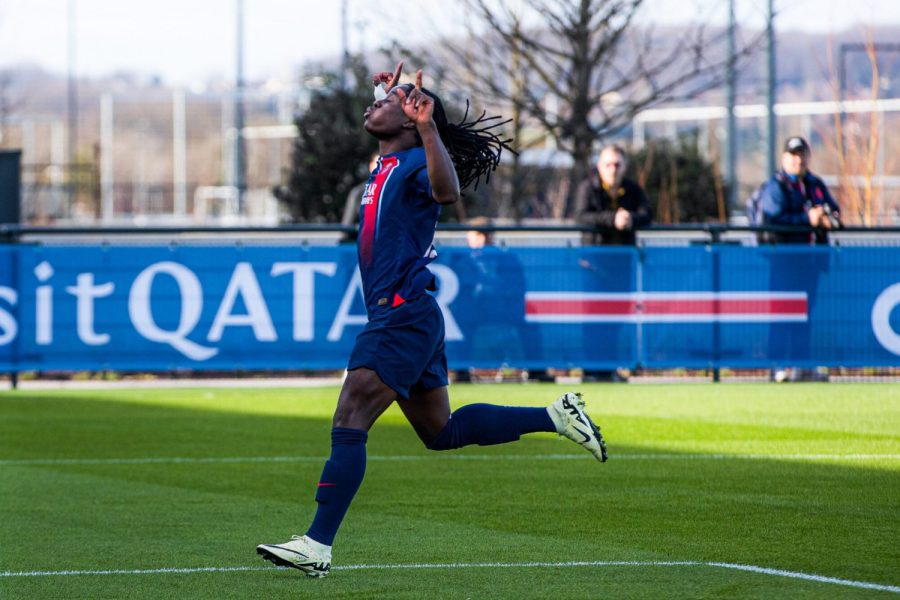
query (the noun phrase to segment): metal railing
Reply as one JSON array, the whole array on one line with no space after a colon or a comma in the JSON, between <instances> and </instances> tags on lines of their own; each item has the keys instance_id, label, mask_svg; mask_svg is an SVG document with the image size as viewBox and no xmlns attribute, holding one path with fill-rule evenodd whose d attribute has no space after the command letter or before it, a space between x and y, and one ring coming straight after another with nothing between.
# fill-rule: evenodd
<instances>
[{"instance_id":1,"label":"metal railing","mask_svg":"<svg viewBox=\"0 0 900 600\"><path fill-rule=\"evenodd\" d=\"M27 237L104 236L152 236L204 234L271 234L275 235L296 234L343 234L356 232L356 226L317 224L288 224L275 227L263 226L150 226L143 227L125 226L104 227L100 226L65 227L0 224L0 242L15 243ZM749 234L772 233L813 233L819 229L803 226L740 226L718 223L653 225L636 229L638 234L692 233L707 235L711 243L721 243L726 233L745 233ZM568 223L534 224L507 224L473 225L454 223L438 224L437 231L452 233L475 231L490 233L591 233L599 230L593 227ZM829 232L833 234L886 234L900 236L900 226L880 226L866 227L850 226Z\"/></svg>"}]
</instances>

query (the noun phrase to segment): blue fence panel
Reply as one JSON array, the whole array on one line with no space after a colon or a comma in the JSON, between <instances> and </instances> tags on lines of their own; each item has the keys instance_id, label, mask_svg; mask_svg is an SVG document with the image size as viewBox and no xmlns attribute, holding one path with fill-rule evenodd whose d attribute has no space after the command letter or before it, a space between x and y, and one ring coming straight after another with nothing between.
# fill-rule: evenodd
<instances>
[{"instance_id":1,"label":"blue fence panel","mask_svg":"<svg viewBox=\"0 0 900 600\"><path fill-rule=\"evenodd\" d=\"M444 310L450 368L511 366L529 368L577 366L592 369L642 366L647 367L900 366L900 248L702 245L682 248L445 248L432 266L441 286L436 298ZM68 246L0 245L0 366L1 370L336 369L343 367L365 318L353 246Z\"/></svg>"},{"instance_id":2,"label":"blue fence panel","mask_svg":"<svg viewBox=\"0 0 900 600\"><path fill-rule=\"evenodd\" d=\"M813 327L810 344L813 355L826 357L829 365L841 365L853 367L870 366L900 366L900 248L853 247L832 249L826 269L816 282L810 308Z\"/></svg>"},{"instance_id":3,"label":"blue fence panel","mask_svg":"<svg viewBox=\"0 0 900 600\"><path fill-rule=\"evenodd\" d=\"M353 340L366 319L361 300L346 291L354 282L356 256L352 248L155 246L141 247L24 247L18 247L19 323L18 367L22 369L93 369L160 370L180 368L227 369L272 369L337 368L344 365ZM351 301L342 304L345 294Z\"/></svg>"},{"instance_id":4,"label":"blue fence panel","mask_svg":"<svg viewBox=\"0 0 900 600\"><path fill-rule=\"evenodd\" d=\"M18 319L19 303L18 282L16 276L16 261L18 256L16 247L0 245L0 368L7 370L14 370L18 355L19 325Z\"/></svg>"},{"instance_id":5,"label":"blue fence panel","mask_svg":"<svg viewBox=\"0 0 900 600\"><path fill-rule=\"evenodd\" d=\"M652 368L722 366L734 367L893 366L900 364L900 310L896 310L898 293L889 291L900 279L900 248L780 246L747 247L724 245L686 248L647 248L644 261L643 280L648 306L655 298L664 301L655 310L663 315L645 314L641 365ZM878 298L883 316L872 315Z\"/></svg>"},{"instance_id":6,"label":"blue fence panel","mask_svg":"<svg viewBox=\"0 0 900 600\"><path fill-rule=\"evenodd\" d=\"M610 248L581 247L577 248L526 248L507 251L519 257L526 274L525 308L527 326L535 329L533 355L540 359L527 361L525 367L567 367L576 366L599 369L613 369L619 366L635 364L637 358L636 325L627 315L630 298L636 290L638 254L635 248Z\"/></svg>"},{"instance_id":7,"label":"blue fence panel","mask_svg":"<svg viewBox=\"0 0 900 600\"><path fill-rule=\"evenodd\" d=\"M656 368L687 367L705 367L711 364L716 356L715 325L711 308L715 300L712 269L714 256L709 247L698 246L682 248L648 248L644 250L642 276L642 294L636 307L636 317L640 325L641 352L639 364Z\"/></svg>"}]
</instances>

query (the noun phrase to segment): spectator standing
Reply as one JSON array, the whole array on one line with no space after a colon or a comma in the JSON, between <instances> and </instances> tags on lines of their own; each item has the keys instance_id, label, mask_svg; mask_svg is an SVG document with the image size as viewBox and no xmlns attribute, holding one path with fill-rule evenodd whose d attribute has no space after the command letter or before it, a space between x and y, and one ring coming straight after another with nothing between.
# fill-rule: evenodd
<instances>
[{"instance_id":1,"label":"spectator standing","mask_svg":"<svg viewBox=\"0 0 900 600\"><path fill-rule=\"evenodd\" d=\"M573 214L577 222L582 225L593 226L595 230L583 233L582 240L584 245L626 246L635 244L635 228L648 225L652 218L652 210L645 191L635 182L624 177L629 163L625 152L619 145L607 145L602 149L596 164L596 171L591 173L579 186L576 192ZM626 327L619 323L583 325L584 356L597 360L609 361L613 360L625 336ZM618 267L619 257L615 257L612 263L607 259L614 258L607 254L588 253L579 260L579 266L585 270L584 291L595 291L601 283L608 278L609 271ZM584 368L584 381L624 381L629 376L624 369L603 370ZM597 355L601 347L613 354L604 356ZM607 344L597 345L599 339L607 340Z\"/></svg>"},{"instance_id":2,"label":"spectator standing","mask_svg":"<svg viewBox=\"0 0 900 600\"><path fill-rule=\"evenodd\" d=\"M769 236L773 241L788 244L827 244L827 232L841 227L839 208L823 181L809 170L811 150L807 141L799 136L792 136L786 140L781 159L782 169L769 180L762 190L760 200L765 224L815 228L811 231L776 232ZM796 368L788 369L781 366L804 362L808 364L813 360L812 319L808 318L804 323L773 323L769 338L769 358L773 364L770 376L776 381L820 380L827 381L827 369ZM813 313L819 276L828 269L829 256L812 248L807 251L775 252L771 253L770 290L775 291L804 291L807 295L809 316Z\"/></svg>"},{"instance_id":3,"label":"spectator standing","mask_svg":"<svg viewBox=\"0 0 900 600\"><path fill-rule=\"evenodd\" d=\"M650 224L652 217L652 211L646 193L637 183L624 177L628 164L628 159L623 149L616 145L607 145L601 152L596 165L596 173L592 172L579 186L576 192L573 214L579 224L595 227L595 231L585 233L582 243L594 245L633 245L635 241L634 228Z\"/></svg>"},{"instance_id":4,"label":"spectator standing","mask_svg":"<svg viewBox=\"0 0 900 600\"><path fill-rule=\"evenodd\" d=\"M782 169L771 178L762 191L761 202L765 224L803 226L815 228L814 232L777 233L773 236L776 241L788 243L827 243L827 231L840 228L840 218L839 207L832 197L823 181L809 170L811 151L809 144L803 137L793 136L786 141L781 159Z\"/></svg>"}]
</instances>

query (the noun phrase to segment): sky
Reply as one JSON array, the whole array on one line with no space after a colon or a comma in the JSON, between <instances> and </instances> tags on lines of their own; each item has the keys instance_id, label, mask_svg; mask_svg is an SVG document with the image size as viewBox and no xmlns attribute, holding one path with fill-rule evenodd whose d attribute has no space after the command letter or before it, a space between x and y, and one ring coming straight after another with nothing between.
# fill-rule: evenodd
<instances>
[{"instance_id":1,"label":"sky","mask_svg":"<svg viewBox=\"0 0 900 600\"><path fill-rule=\"evenodd\" d=\"M0 0L0 67L29 63L60 74L67 73L69 8L75 6L75 69L81 76L101 76L120 71L161 76L166 82L187 85L212 78L234 78L235 69L235 0ZM297 65L340 53L340 0L244 0L245 76L251 80L289 78ZM438 0L387 3L368 0L348 0L348 44L352 52L378 49L406 23L404 12L414 6L433 17L430 25L406 26L405 39L418 42L428 39L439 21L442 34L464 31L457 3ZM813 32L839 31L857 24L900 25L900 0L774 0L777 14L776 31L801 30ZM727 16L726 0L646 0L644 19L667 25L692 20L724 22ZM736 0L738 21L747 26L762 26L767 0Z\"/></svg>"}]
</instances>

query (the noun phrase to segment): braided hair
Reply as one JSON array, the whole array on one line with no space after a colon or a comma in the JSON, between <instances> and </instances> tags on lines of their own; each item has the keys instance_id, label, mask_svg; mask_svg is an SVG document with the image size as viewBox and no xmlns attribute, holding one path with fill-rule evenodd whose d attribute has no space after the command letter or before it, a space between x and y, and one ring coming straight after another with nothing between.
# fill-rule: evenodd
<instances>
[{"instance_id":1,"label":"braided hair","mask_svg":"<svg viewBox=\"0 0 900 600\"><path fill-rule=\"evenodd\" d=\"M450 123L446 115L442 102L438 96L429 90L422 88L422 92L429 96L434 102L433 117L441 139L447 149L459 180L460 188L464 189L474 183L476 190L482 176L489 182L491 174L498 167L503 149L517 154L510 146L512 139L503 139L493 130L511 121L496 122L500 116L485 117L486 111L472 121L467 122L469 103L467 99L465 112L460 123ZM412 84L404 84L400 86L408 95L415 88ZM417 142L421 143L417 133Z\"/></svg>"}]
</instances>

